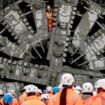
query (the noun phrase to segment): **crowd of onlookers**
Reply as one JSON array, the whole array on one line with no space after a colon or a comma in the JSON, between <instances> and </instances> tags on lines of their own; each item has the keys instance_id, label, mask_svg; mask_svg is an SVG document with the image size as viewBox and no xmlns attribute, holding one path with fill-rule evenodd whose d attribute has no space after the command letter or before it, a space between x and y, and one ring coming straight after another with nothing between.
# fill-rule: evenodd
<instances>
[{"instance_id":1,"label":"crowd of onlookers","mask_svg":"<svg viewBox=\"0 0 105 105\"><path fill-rule=\"evenodd\" d=\"M68 73L64 73L61 77L60 81L60 85L57 85L59 86L53 88L50 86L46 87L46 90L43 91L36 86L32 84L30 84L24 87L22 91L21 89L21 95L17 98L14 90L12 89L8 90L8 92L4 94L2 90L0 90L0 104L3 105L105 105L105 79L100 79L97 81L96 82L94 87L91 82L87 82L83 83L82 87L80 86L75 86L74 88L74 84L75 80L72 74Z\"/></svg>"}]
</instances>

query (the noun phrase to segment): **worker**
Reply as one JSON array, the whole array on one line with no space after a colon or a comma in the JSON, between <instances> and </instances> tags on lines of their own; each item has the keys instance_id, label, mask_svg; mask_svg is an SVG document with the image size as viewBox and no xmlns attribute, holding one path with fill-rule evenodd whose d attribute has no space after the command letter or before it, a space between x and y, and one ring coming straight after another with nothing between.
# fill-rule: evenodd
<instances>
[{"instance_id":1,"label":"worker","mask_svg":"<svg viewBox=\"0 0 105 105\"><path fill-rule=\"evenodd\" d=\"M1 100L4 94L2 90L0 90L0 100Z\"/></svg>"},{"instance_id":2,"label":"worker","mask_svg":"<svg viewBox=\"0 0 105 105\"><path fill-rule=\"evenodd\" d=\"M9 93L11 93L16 99L16 94L14 90L13 89L9 89L8 92Z\"/></svg>"},{"instance_id":3,"label":"worker","mask_svg":"<svg viewBox=\"0 0 105 105\"><path fill-rule=\"evenodd\" d=\"M54 101L55 101L54 104L55 105L82 105L82 100L80 96L75 94L74 90L73 89L74 78L72 74L68 73L64 73L61 77L61 81L60 81L63 86L63 90L62 88L59 93L56 94L56 97Z\"/></svg>"},{"instance_id":4,"label":"worker","mask_svg":"<svg viewBox=\"0 0 105 105\"><path fill-rule=\"evenodd\" d=\"M78 84L74 89L76 94L80 95L81 97L82 93L82 89Z\"/></svg>"},{"instance_id":5,"label":"worker","mask_svg":"<svg viewBox=\"0 0 105 105\"><path fill-rule=\"evenodd\" d=\"M53 93L52 88L53 87L50 86L46 87L46 93L48 94L49 98L52 98L53 97Z\"/></svg>"},{"instance_id":6,"label":"worker","mask_svg":"<svg viewBox=\"0 0 105 105\"><path fill-rule=\"evenodd\" d=\"M28 85L26 89L27 96L26 100L21 104L24 105L45 105L42 101L36 98L37 89L38 89L36 86L32 85Z\"/></svg>"},{"instance_id":7,"label":"worker","mask_svg":"<svg viewBox=\"0 0 105 105\"><path fill-rule=\"evenodd\" d=\"M9 92L7 93L11 93L13 97L13 105L19 105L19 102L17 98L16 99L16 94L14 90L12 89L11 89L7 91Z\"/></svg>"},{"instance_id":8,"label":"worker","mask_svg":"<svg viewBox=\"0 0 105 105\"><path fill-rule=\"evenodd\" d=\"M60 88L56 87L54 87L53 90L53 94L55 94L59 92L60 90Z\"/></svg>"},{"instance_id":9,"label":"worker","mask_svg":"<svg viewBox=\"0 0 105 105\"><path fill-rule=\"evenodd\" d=\"M48 94L42 94L41 97L41 101L45 103L45 105L48 105L49 101L49 97Z\"/></svg>"},{"instance_id":10,"label":"worker","mask_svg":"<svg viewBox=\"0 0 105 105\"><path fill-rule=\"evenodd\" d=\"M82 89L82 93L83 105L90 105L94 102L93 97L93 86L91 82L87 82L83 84Z\"/></svg>"},{"instance_id":11,"label":"worker","mask_svg":"<svg viewBox=\"0 0 105 105\"><path fill-rule=\"evenodd\" d=\"M39 88L37 91L37 98L40 100L42 92L41 88L40 90Z\"/></svg>"},{"instance_id":12,"label":"worker","mask_svg":"<svg viewBox=\"0 0 105 105\"><path fill-rule=\"evenodd\" d=\"M105 103L105 79L100 79L96 82L95 87L97 91L97 95L95 96L94 97L94 103L93 101L92 105L104 105Z\"/></svg>"},{"instance_id":13,"label":"worker","mask_svg":"<svg viewBox=\"0 0 105 105\"><path fill-rule=\"evenodd\" d=\"M12 104L13 102L13 97L11 93L5 93L0 103L2 105L14 105Z\"/></svg>"},{"instance_id":14,"label":"worker","mask_svg":"<svg viewBox=\"0 0 105 105\"><path fill-rule=\"evenodd\" d=\"M52 11L50 5L47 6L46 16L47 14L48 24L48 30L51 31L52 31L52 24L53 20L52 15Z\"/></svg>"},{"instance_id":15,"label":"worker","mask_svg":"<svg viewBox=\"0 0 105 105\"><path fill-rule=\"evenodd\" d=\"M23 86L25 87L19 92L23 92L22 93L19 98L19 103L20 105L25 101L27 97L26 90L27 86Z\"/></svg>"}]
</instances>

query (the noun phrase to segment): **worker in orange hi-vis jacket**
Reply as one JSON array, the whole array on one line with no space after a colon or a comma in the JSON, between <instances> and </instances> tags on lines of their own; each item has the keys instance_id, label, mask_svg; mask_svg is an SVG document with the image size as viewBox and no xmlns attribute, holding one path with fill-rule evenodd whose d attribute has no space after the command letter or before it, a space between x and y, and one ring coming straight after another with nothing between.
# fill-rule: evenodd
<instances>
[{"instance_id":1,"label":"worker in orange hi-vis jacket","mask_svg":"<svg viewBox=\"0 0 105 105\"><path fill-rule=\"evenodd\" d=\"M52 21L53 23L52 12L51 8L48 4L46 14L47 15L48 23L48 30L51 31L52 31Z\"/></svg>"},{"instance_id":2,"label":"worker in orange hi-vis jacket","mask_svg":"<svg viewBox=\"0 0 105 105\"><path fill-rule=\"evenodd\" d=\"M11 89L10 90L9 88L8 93L11 93L13 96L13 105L19 105L19 101L16 97L16 95L15 90Z\"/></svg>"},{"instance_id":3,"label":"worker in orange hi-vis jacket","mask_svg":"<svg viewBox=\"0 0 105 105\"><path fill-rule=\"evenodd\" d=\"M51 86L47 86L46 89L46 93L48 94L49 98L53 97L53 93L52 88Z\"/></svg>"},{"instance_id":4,"label":"worker in orange hi-vis jacket","mask_svg":"<svg viewBox=\"0 0 105 105\"><path fill-rule=\"evenodd\" d=\"M94 98L94 102L90 105L105 105L105 79L100 79L96 82L95 87L97 91L97 94L98 95L94 96L93 100Z\"/></svg>"},{"instance_id":5,"label":"worker in orange hi-vis jacket","mask_svg":"<svg viewBox=\"0 0 105 105\"><path fill-rule=\"evenodd\" d=\"M94 102L93 97L93 86L91 82L87 82L83 84L82 89L82 93L83 105L90 105Z\"/></svg>"},{"instance_id":6,"label":"worker in orange hi-vis jacket","mask_svg":"<svg viewBox=\"0 0 105 105\"><path fill-rule=\"evenodd\" d=\"M28 85L26 89L27 96L26 100L21 104L24 105L44 105L46 104L41 101L42 100L37 99L36 92L37 94L37 90L38 88L36 86L32 85Z\"/></svg>"},{"instance_id":7,"label":"worker in orange hi-vis jacket","mask_svg":"<svg viewBox=\"0 0 105 105\"><path fill-rule=\"evenodd\" d=\"M52 101L53 97L53 88L51 86L47 86L46 89L46 93L48 94L49 98L48 105L53 105L53 99Z\"/></svg>"},{"instance_id":8,"label":"worker in orange hi-vis jacket","mask_svg":"<svg viewBox=\"0 0 105 105\"><path fill-rule=\"evenodd\" d=\"M0 102L0 105L15 105L15 103L13 99L13 97L11 93L5 93L3 97Z\"/></svg>"},{"instance_id":9,"label":"worker in orange hi-vis jacket","mask_svg":"<svg viewBox=\"0 0 105 105\"><path fill-rule=\"evenodd\" d=\"M0 90L0 102L4 94L2 90Z\"/></svg>"},{"instance_id":10,"label":"worker in orange hi-vis jacket","mask_svg":"<svg viewBox=\"0 0 105 105\"><path fill-rule=\"evenodd\" d=\"M64 73L61 78L61 83L63 86L64 87L60 90L61 91L57 93L54 99L55 103L54 101L54 105L83 105L83 102L81 97L75 93L73 88L74 78L72 74L68 73Z\"/></svg>"},{"instance_id":11,"label":"worker in orange hi-vis jacket","mask_svg":"<svg viewBox=\"0 0 105 105\"><path fill-rule=\"evenodd\" d=\"M75 93L81 96L82 94L82 90L81 86L77 85L78 86L74 87Z\"/></svg>"},{"instance_id":12,"label":"worker in orange hi-vis jacket","mask_svg":"<svg viewBox=\"0 0 105 105\"><path fill-rule=\"evenodd\" d=\"M48 105L49 103L49 98L48 94L42 94L41 97L41 101L45 103L45 105Z\"/></svg>"},{"instance_id":13,"label":"worker in orange hi-vis jacket","mask_svg":"<svg viewBox=\"0 0 105 105\"><path fill-rule=\"evenodd\" d=\"M27 97L26 90L27 86L25 86L21 91L22 93L19 98L19 103L20 105L25 101Z\"/></svg>"},{"instance_id":14,"label":"worker in orange hi-vis jacket","mask_svg":"<svg viewBox=\"0 0 105 105\"><path fill-rule=\"evenodd\" d=\"M37 99L41 100L41 98L42 90L40 89L38 89L36 95Z\"/></svg>"}]
</instances>

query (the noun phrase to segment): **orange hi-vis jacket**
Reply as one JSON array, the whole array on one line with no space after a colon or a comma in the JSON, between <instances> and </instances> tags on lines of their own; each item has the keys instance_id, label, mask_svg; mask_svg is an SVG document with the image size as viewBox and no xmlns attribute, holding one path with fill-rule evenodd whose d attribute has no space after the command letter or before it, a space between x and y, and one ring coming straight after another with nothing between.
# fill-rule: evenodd
<instances>
[{"instance_id":1,"label":"orange hi-vis jacket","mask_svg":"<svg viewBox=\"0 0 105 105\"><path fill-rule=\"evenodd\" d=\"M47 18L49 18L47 19L52 18L52 12L46 12Z\"/></svg>"},{"instance_id":2,"label":"orange hi-vis jacket","mask_svg":"<svg viewBox=\"0 0 105 105\"><path fill-rule=\"evenodd\" d=\"M46 13L48 20L48 30L51 31L52 29L52 24L53 20L52 16L52 12L46 12Z\"/></svg>"},{"instance_id":3,"label":"orange hi-vis jacket","mask_svg":"<svg viewBox=\"0 0 105 105\"><path fill-rule=\"evenodd\" d=\"M14 96L13 101L13 105L19 105L19 102Z\"/></svg>"},{"instance_id":4,"label":"orange hi-vis jacket","mask_svg":"<svg viewBox=\"0 0 105 105\"><path fill-rule=\"evenodd\" d=\"M51 98L53 97L53 93L47 93L50 99Z\"/></svg>"},{"instance_id":5,"label":"orange hi-vis jacket","mask_svg":"<svg viewBox=\"0 0 105 105\"><path fill-rule=\"evenodd\" d=\"M66 105L83 105L83 102L81 97L75 94L74 90L73 89L69 89L68 87L67 92L66 101ZM60 105L60 98L62 90L60 92L56 94L56 99L55 100L54 105Z\"/></svg>"},{"instance_id":6,"label":"orange hi-vis jacket","mask_svg":"<svg viewBox=\"0 0 105 105\"><path fill-rule=\"evenodd\" d=\"M90 97L83 100L83 105L92 105L93 101L94 103L93 96L90 96Z\"/></svg>"},{"instance_id":7,"label":"orange hi-vis jacket","mask_svg":"<svg viewBox=\"0 0 105 105\"><path fill-rule=\"evenodd\" d=\"M20 105L26 100L27 96L26 92L22 92L24 93L19 97L19 103Z\"/></svg>"},{"instance_id":8,"label":"orange hi-vis jacket","mask_svg":"<svg viewBox=\"0 0 105 105\"><path fill-rule=\"evenodd\" d=\"M40 96L36 96L36 99L41 100L41 97Z\"/></svg>"},{"instance_id":9,"label":"orange hi-vis jacket","mask_svg":"<svg viewBox=\"0 0 105 105\"><path fill-rule=\"evenodd\" d=\"M94 100L92 104L90 105L105 105L105 92L102 92L100 93L95 96L94 96L93 100Z\"/></svg>"},{"instance_id":10,"label":"orange hi-vis jacket","mask_svg":"<svg viewBox=\"0 0 105 105\"><path fill-rule=\"evenodd\" d=\"M21 104L24 105L45 105L43 102L38 99L36 99L36 96L28 96L25 102Z\"/></svg>"},{"instance_id":11,"label":"orange hi-vis jacket","mask_svg":"<svg viewBox=\"0 0 105 105\"><path fill-rule=\"evenodd\" d=\"M47 93L49 97L49 100L48 105L53 105L53 93Z\"/></svg>"}]
</instances>

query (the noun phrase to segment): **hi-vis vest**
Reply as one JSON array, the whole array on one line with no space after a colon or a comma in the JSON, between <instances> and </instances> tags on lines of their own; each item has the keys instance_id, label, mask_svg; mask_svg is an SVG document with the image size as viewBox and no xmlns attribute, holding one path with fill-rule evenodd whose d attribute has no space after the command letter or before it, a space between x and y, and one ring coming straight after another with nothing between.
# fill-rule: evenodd
<instances>
[{"instance_id":1,"label":"hi-vis vest","mask_svg":"<svg viewBox=\"0 0 105 105\"><path fill-rule=\"evenodd\" d=\"M52 12L46 12L47 18L49 18L47 19L52 18Z\"/></svg>"}]
</instances>

